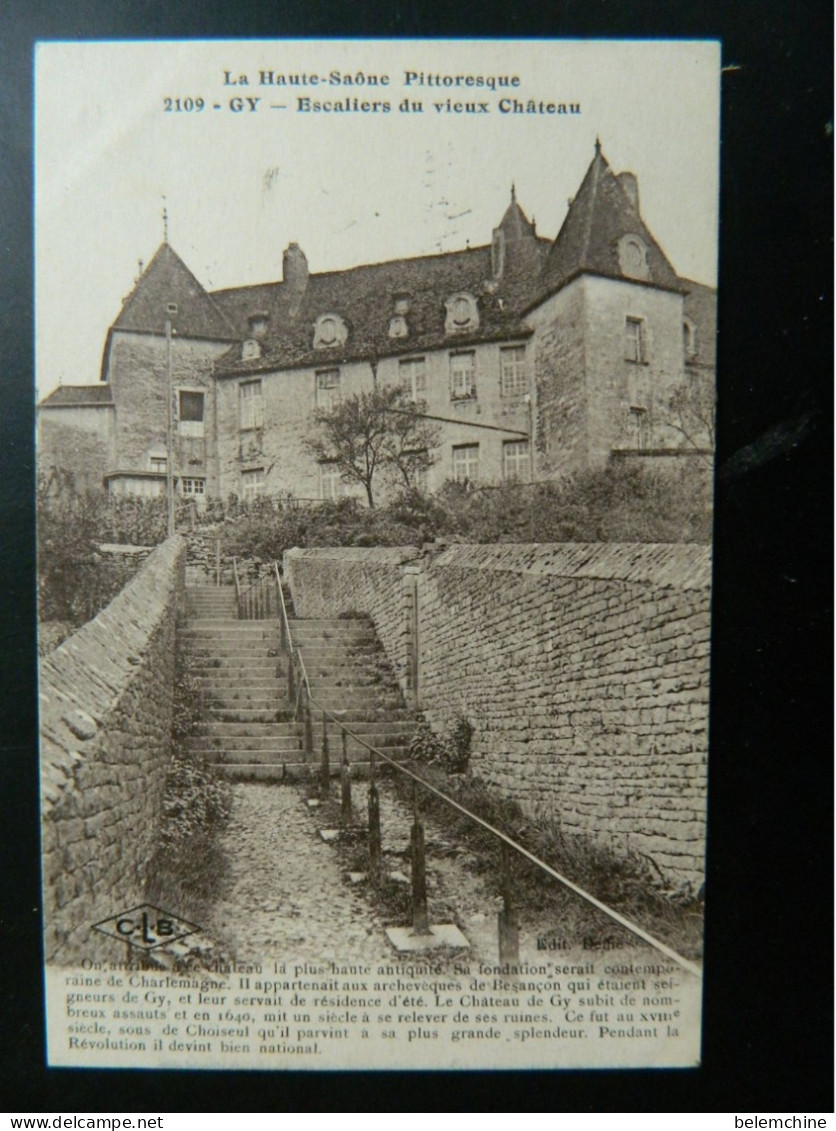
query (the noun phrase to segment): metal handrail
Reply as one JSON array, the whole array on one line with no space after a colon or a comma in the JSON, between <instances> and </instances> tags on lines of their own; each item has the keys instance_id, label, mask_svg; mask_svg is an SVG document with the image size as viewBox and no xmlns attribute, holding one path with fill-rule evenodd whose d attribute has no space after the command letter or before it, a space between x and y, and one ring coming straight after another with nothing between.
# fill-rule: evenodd
<instances>
[{"instance_id":1,"label":"metal handrail","mask_svg":"<svg viewBox=\"0 0 836 1131\"><path fill-rule=\"evenodd\" d=\"M381 759L493 835L501 842L525 858L561 884L596 908L629 932L666 957L697 977L703 976L700 967L686 958L604 903L535 855L508 835L465 807L395 759L391 758L356 734L329 710L321 704L311 692L307 674L299 645L293 645L288 623L287 629L291 660L295 657L301 669L300 694L303 683L307 697L306 709L309 716L311 704L315 705L325 717L338 726L341 732L369 751L373 756ZM287 624L286 611L282 594L281 604L284 617Z\"/></svg>"},{"instance_id":2,"label":"metal handrail","mask_svg":"<svg viewBox=\"0 0 836 1131\"><path fill-rule=\"evenodd\" d=\"M233 574L236 597L236 603L238 608L239 616L240 615L241 590L237 565L237 558L233 556Z\"/></svg>"}]
</instances>

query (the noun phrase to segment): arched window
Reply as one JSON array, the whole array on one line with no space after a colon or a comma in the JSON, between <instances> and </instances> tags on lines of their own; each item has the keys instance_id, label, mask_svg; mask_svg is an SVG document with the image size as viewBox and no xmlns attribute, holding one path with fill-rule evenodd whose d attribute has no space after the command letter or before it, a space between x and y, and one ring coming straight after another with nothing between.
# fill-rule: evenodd
<instances>
[{"instance_id":1,"label":"arched window","mask_svg":"<svg viewBox=\"0 0 836 1131\"><path fill-rule=\"evenodd\" d=\"M693 358L697 353L697 329L694 323L686 317L683 321L683 339L684 351L686 358Z\"/></svg>"}]
</instances>

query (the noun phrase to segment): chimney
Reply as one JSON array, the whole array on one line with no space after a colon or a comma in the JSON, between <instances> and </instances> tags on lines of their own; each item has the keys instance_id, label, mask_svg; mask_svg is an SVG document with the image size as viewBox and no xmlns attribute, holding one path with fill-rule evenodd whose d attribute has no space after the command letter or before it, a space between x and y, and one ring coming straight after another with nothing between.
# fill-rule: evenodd
<instances>
[{"instance_id":1,"label":"chimney","mask_svg":"<svg viewBox=\"0 0 836 1131\"><path fill-rule=\"evenodd\" d=\"M636 213L640 213L639 202L639 192L637 178L633 172L626 171L618 174L618 180L631 202Z\"/></svg>"},{"instance_id":2,"label":"chimney","mask_svg":"<svg viewBox=\"0 0 836 1131\"><path fill-rule=\"evenodd\" d=\"M504 271L505 261L505 233L502 227L494 229L492 235L491 255L492 275L494 279L498 279L502 277Z\"/></svg>"},{"instance_id":3,"label":"chimney","mask_svg":"<svg viewBox=\"0 0 836 1131\"><path fill-rule=\"evenodd\" d=\"M283 254L283 281L289 297L289 313L292 318L297 313L306 289L308 278L308 263L305 254L296 242L291 242Z\"/></svg>"}]
</instances>

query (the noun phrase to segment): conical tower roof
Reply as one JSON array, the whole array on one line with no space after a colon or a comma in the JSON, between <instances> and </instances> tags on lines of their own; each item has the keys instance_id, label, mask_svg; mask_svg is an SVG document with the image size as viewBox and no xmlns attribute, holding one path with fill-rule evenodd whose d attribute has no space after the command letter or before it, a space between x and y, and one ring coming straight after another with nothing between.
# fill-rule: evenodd
<instances>
[{"instance_id":1,"label":"conical tower roof","mask_svg":"<svg viewBox=\"0 0 836 1131\"><path fill-rule=\"evenodd\" d=\"M179 337L219 340L233 340L237 338L233 325L215 301L206 291L168 242L164 241L138 280L133 290L124 303L112 329L164 333L169 304L176 304L177 311L170 317Z\"/></svg>"},{"instance_id":2,"label":"conical tower roof","mask_svg":"<svg viewBox=\"0 0 836 1131\"><path fill-rule=\"evenodd\" d=\"M547 256L543 271L543 281L548 290L553 291L578 274L585 273L642 281L672 289L681 289L676 272L640 215L637 203L611 168L597 140L595 154L576 196L571 203L563 224ZM646 246L646 272L642 276L626 274L622 267L619 254L621 240L630 235L638 237Z\"/></svg>"}]
</instances>

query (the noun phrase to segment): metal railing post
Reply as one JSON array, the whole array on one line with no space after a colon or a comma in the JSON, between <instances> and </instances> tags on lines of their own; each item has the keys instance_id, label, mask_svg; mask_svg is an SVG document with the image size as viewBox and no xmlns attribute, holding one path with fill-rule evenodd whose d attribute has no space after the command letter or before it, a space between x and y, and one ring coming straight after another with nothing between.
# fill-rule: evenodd
<instances>
[{"instance_id":1,"label":"metal railing post","mask_svg":"<svg viewBox=\"0 0 836 1131\"><path fill-rule=\"evenodd\" d=\"M413 781L413 823L411 831L412 885L412 934L417 935L430 935L427 900L425 848L424 828L420 820L418 801L418 783Z\"/></svg>"},{"instance_id":2,"label":"metal railing post","mask_svg":"<svg viewBox=\"0 0 836 1131\"><path fill-rule=\"evenodd\" d=\"M374 751L370 751L369 787L368 792L368 814L369 824L368 847L369 858L368 871L369 882L374 885L378 885L381 877L381 834L379 798L376 781L375 756Z\"/></svg>"},{"instance_id":3,"label":"metal railing post","mask_svg":"<svg viewBox=\"0 0 836 1131\"><path fill-rule=\"evenodd\" d=\"M499 963L519 964L519 921L513 899L509 850L505 842L500 842L503 901L503 907L498 913Z\"/></svg>"},{"instance_id":4,"label":"metal railing post","mask_svg":"<svg viewBox=\"0 0 836 1131\"><path fill-rule=\"evenodd\" d=\"M312 763L313 759L313 734L310 705L308 698L307 691L302 683L301 688L304 722L304 741L306 760Z\"/></svg>"},{"instance_id":5,"label":"metal railing post","mask_svg":"<svg viewBox=\"0 0 836 1131\"><path fill-rule=\"evenodd\" d=\"M347 737L345 728L341 728L341 741L342 747L340 772L341 792L341 822L345 825L350 825L352 818L351 771L347 754Z\"/></svg>"},{"instance_id":6,"label":"metal railing post","mask_svg":"<svg viewBox=\"0 0 836 1131\"><path fill-rule=\"evenodd\" d=\"M323 798L330 795L330 775L329 754L327 724L327 716L323 710L322 719L322 739L320 773L320 794Z\"/></svg>"}]
</instances>

